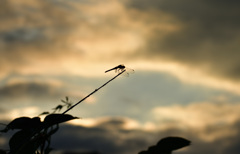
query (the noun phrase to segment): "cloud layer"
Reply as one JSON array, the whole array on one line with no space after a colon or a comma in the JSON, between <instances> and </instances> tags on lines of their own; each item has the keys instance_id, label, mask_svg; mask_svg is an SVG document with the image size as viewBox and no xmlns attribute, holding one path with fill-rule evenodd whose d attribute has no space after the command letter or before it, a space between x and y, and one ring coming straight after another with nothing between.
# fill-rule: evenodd
<instances>
[{"instance_id":1,"label":"cloud layer","mask_svg":"<svg viewBox=\"0 0 240 154\"><path fill-rule=\"evenodd\" d=\"M6 77L7 73L18 72L24 74L42 74L46 73L57 74L69 73L90 76L97 76L102 75L103 69L121 63L129 64L136 69L164 71L171 73L187 82L198 83L237 92L237 88L239 85L239 61L238 54L239 26L238 17L239 11L237 7L238 2L234 1L229 2L221 1L222 2L201 0L196 3L189 0L185 0L180 2L171 2L164 0L158 1L152 0L147 3L143 1L120 1L116 0L112 1L97 2L93 0L88 2L82 1L48 1L48 2L36 0L32 1L25 0L20 2L10 1L3 1L1 6L0 19L3 24L0 26L1 70L0 77ZM222 82L221 86L217 83Z\"/></svg>"},{"instance_id":2,"label":"cloud layer","mask_svg":"<svg viewBox=\"0 0 240 154\"><path fill-rule=\"evenodd\" d=\"M227 104L197 103L184 106L178 106L158 107L152 110L152 118L146 122L142 123L136 120L128 118L114 116L110 117L103 117L88 119L86 118L74 120L65 125L61 125L59 131L53 136L52 147L58 151L97 151L103 153L113 153L120 154L135 153L147 149L149 146L154 145L162 138L169 136L178 136L183 137L191 141L192 145L189 147L179 151L179 153L183 153L187 154L194 153L198 154L203 153L231 153L235 154L239 153L238 143L239 143L239 112L240 107L239 104ZM7 139L8 135L2 134L2 140L1 147L7 149Z\"/></svg>"},{"instance_id":3,"label":"cloud layer","mask_svg":"<svg viewBox=\"0 0 240 154\"><path fill-rule=\"evenodd\" d=\"M94 0L70 1L54 0L47 1L35 0L26 0L20 1L6 0L0 2L0 70L0 99L1 103L0 110L18 116L25 114L34 115L41 111L53 108L59 100L67 96L73 97L76 102L87 93L102 84L103 80L108 79L102 77L105 70L122 63L137 70L134 78L119 80L91 100L87 104L83 104L72 113L89 118L91 125L71 126L65 124L53 141L54 145L57 149L66 150L95 150L107 153L136 153L156 143L160 138L172 135L185 137L194 143L191 147L179 153L239 153L238 145L239 141L239 95L240 77L239 40L239 2L233 0L227 1L210 1L204 0L194 1L188 0L178 1L156 0L133 0L129 1L119 0L108 0L100 1ZM101 116L113 116L102 121ZM65 139L70 141L68 145L61 143ZM115 119L116 116L124 116L129 118L123 119L119 118ZM13 103L14 107L8 104ZM95 120L97 116L101 117ZM1 142L5 142L4 138Z\"/></svg>"},{"instance_id":4,"label":"cloud layer","mask_svg":"<svg viewBox=\"0 0 240 154\"><path fill-rule=\"evenodd\" d=\"M196 3L189 0L185 0L180 2L171 2L163 0L159 1L152 0L147 3L143 1L111 1L99 2L91 1L87 3L83 1L79 2L71 1L67 2L59 1L25 1L21 2L9 1L4 1L0 13L4 16L0 19L4 24L0 26L1 50L1 62L2 70L9 71L36 72L43 66L52 65L46 69L50 72L58 67L68 69L72 72L76 70L70 67L72 64L86 66L91 61L99 62L99 59L105 59L117 63L120 61L133 63L140 60L144 63L150 59L155 59L156 62L160 60L167 62L176 62L188 68L200 70L209 75L217 78L233 80L238 82L239 75L238 71L239 65L238 53L239 27L238 17L239 12L236 1L228 2L222 1L220 2L201 0ZM41 67L36 69L40 65L37 63L42 63Z\"/></svg>"},{"instance_id":5,"label":"cloud layer","mask_svg":"<svg viewBox=\"0 0 240 154\"><path fill-rule=\"evenodd\" d=\"M230 78L233 80L239 80L239 65L238 52L239 49L237 45L239 38L239 21L237 20L239 17L239 10L236 6L240 3L236 1L227 1L229 2L219 1L221 2L201 0L197 2L186 0L179 2L166 1L164 0L158 1L152 0L147 3L143 1L134 1L129 2L129 7L153 16L154 14L161 15L163 13L171 17L174 22L170 23L177 27L176 30L163 34L161 30L156 29L148 36L146 41L148 42L145 50L145 54L150 56L157 56L160 58L171 60L175 60L198 69L203 69L208 73L216 76ZM161 25L162 18L157 18L149 24L157 24Z\"/></svg>"}]
</instances>

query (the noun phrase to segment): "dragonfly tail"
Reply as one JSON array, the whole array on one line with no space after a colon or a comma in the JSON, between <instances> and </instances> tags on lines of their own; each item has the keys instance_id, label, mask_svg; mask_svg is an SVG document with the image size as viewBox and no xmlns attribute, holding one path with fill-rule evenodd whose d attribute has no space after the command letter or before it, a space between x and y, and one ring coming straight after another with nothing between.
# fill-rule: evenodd
<instances>
[{"instance_id":1,"label":"dragonfly tail","mask_svg":"<svg viewBox=\"0 0 240 154\"><path fill-rule=\"evenodd\" d=\"M110 69L106 71L104 72L106 73L110 71L115 69Z\"/></svg>"}]
</instances>

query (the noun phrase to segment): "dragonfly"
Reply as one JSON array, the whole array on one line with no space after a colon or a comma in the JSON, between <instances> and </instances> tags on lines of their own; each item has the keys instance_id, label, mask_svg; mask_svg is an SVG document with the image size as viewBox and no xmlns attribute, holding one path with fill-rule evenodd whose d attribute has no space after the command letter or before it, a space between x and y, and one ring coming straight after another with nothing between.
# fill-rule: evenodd
<instances>
[{"instance_id":1,"label":"dragonfly","mask_svg":"<svg viewBox=\"0 0 240 154\"><path fill-rule=\"evenodd\" d=\"M126 71L122 74L127 77L130 76L128 75L133 73L136 72L132 69L126 67L122 64L119 65L115 67L105 71L105 73L109 72L110 71L115 70L116 73L119 73L125 70Z\"/></svg>"}]
</instances>

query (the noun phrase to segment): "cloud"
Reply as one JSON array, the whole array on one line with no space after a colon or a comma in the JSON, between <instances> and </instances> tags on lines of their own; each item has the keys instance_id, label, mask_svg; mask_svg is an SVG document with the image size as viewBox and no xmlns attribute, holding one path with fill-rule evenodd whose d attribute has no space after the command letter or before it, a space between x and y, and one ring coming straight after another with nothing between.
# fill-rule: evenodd
<instances>
[{"instance_id":1,"label":"cloud","mask_svg":"<svg viewBox=\"0 0 240 154\"><path fill-rule=\"evenodd\" d=\"M183 153L187 154L194 153L198 154L203 153L225 153L229 152L234 154L239 152L238 144L239 142L239 116L237 112L239 109L239 105L233 104L219 104L201 103L199 104L194 104L186 106L177 106L157 108L153 111L154 120L149 119L148 123L150 122L155 126L154 129L146 129L146 123L142 123L126 117L102 117L91 119L84 119L86 118L71 121L67 124L61 124L58 132L54 134L51 142L53 148L59 151L70 151L74 152L85 151L97 151L103 153L122 153L120 154L129 153L136 153L146 149L150 146L155 144L162 138L169 136L176 136L183 137L191 141L192 145L179 151L179 153ZM6 145L7 144L5 138L8 136L3 136ZM32 109L28 111L33 111Z\"/></svg>"},{"instance_id":2,"label":"cloud","mask_svg":"<svg viewBox=\"0 0 240 154\"><path fill-rule=\"evenodd\" d=\"M237 134L236 130L233 125L239 121L239 112L238 112L240 108L239 104L215 103L194 103L186 106L182 106L176 105L169 107L158 107L152 110L152 113L157 123L159 123L159 129L166 129L173 126L180 128L184 130L195 130L201 139L209 142L223 138L230 135L235 135ZM231 132L230 130L226 128L231 128Z\"/></svg>"},{"instance_id":3,"label":"cloud","mask_svg":"<svg viewBox=\"0 0 240 154\"><path fill-rule=\"evenodd\" d=\"M61 92L57 91L57 87L52 86L47 84L41 83L37 83L32 82L28 83L17 83L5 86L0 89L0 95L2 99L16 99L20 100L22 98L31 97L35 99L42 99L45 97L59 97L62 95Z\"/></svg>"},{"instance_id":4,"label":"cloud","mask_svg":"<svg viewBox=\"0 0 240 154\"><path fill-rule=\"evenodd\" d=\"M175 80L166 75L165 79L161 76L151 77L151 71L159 71L170 73L187 83L201 84L217 88L239 93L239 60L238 56L239 24L239 9L236 1L211 1L202 0L195 2L188 0L176 2L162 0L158 1L152 0L146 2L141 0L137 1L131 1L107 0L99 2L95 1L51 1L29 0L19 1L9 0L0 2L0 19L1 23L0 28L0 71L1 87L0 91L1 101L5 99L18 101L28 97L33 104L28 110L24 110L24 106L13 111L22 114L19 110L26 111L38 111L43 102L33 100L46 98L58 100L69 94L70 98L75 95L77 90L72 87L84 82L84 87L90 88L85 85L94 81L81 78L79 76L98 76L105 75L104 70L123 62L136 70L136 78L128 78L129 82L120 82L114 86L107 100L98 96L101 103L96 103L96 111L91 107L93 114L83 103L81 109L86 110L79 113L86 117L109 115L126 115L136 120L108 119L95 121L87 126L64 126L62 139L55 141L65 147L61 140L65 138L75 141L72 149L79 150L77 143L83 144L82 149L99 149L110 153L110 151L127 152L125 147L129 146L132 151L136 152L145 149L167 135L183 135L194 141L193 148L188 149L189 153L221 153L215 149L232 153L237 150L237 141L238 105L226 104L213 104L209 103L164 107L158 105L188 104L194 101L207 101L211 95L225 95L238 100L237 96L206 88L196 88ZM42 76L58 76L60 80L72 80L69 85L43 81L39 82L31 81L5 83L3 82L15 74L26 76L36 75L40 81ZM56 106L50 103L45 103L44 107L48 109ZM67 76L77 75L73 78L63 79ZM123 86L127 87L131 86L135 87L123 90ZM99 80L90 85L99 85ZM124 94L127 92L132 93L131 97ZM148 74L141 79L141 73ZM229 141L232 145L227 145L224 141ZM79 128L81 135L77 136ZM106 109L98 110L104 106ZM97 136L96 142L93 137ZM137 90L135 85L139 85Z\"/></svg>"},{"instance_id":5,"label":"cloud","mask_svg":"<svg viewBox=\"0 0 240 154\"><path fill-rule=\"evenodd\" d=\"M233 134L229 133L228 135L223 134L223 136L211 141L207 141L203 139L199 136L199 132L196 133L195 129L184 130L172 127L167 129L154 132L145 131L140 129L133 129L129 130L122 127L121 124L128 122L123 119L122 120L109 118L109 120L99 124L93 127L71 126L67 125L63 125L53 138L53 147L59 150L68 151L96 151L104 153L122 153L120 154L129 153L136 153L146 149L150 146L154 145L162 138L169 136L180 136L188 139L192 141L192 145L179 151L179 153L183 153L187 154L194 153L198 154L206 152L207 153L223 153L231 151L231 153L237 153L239 149L236 149L238 143L239 125L237 120L234 124L222 127L214 127L201 131L205 131L205 133L210 135L216 131L221 132L228 130L237 132Z\"/></svg>"},{"instance_id":6,"label":"cloud","mask_svg":"<svg viewBox=\"0 0 240 154\"><path fill-rule=\"evenodd\" d=\"M63 126L64 128L59 130L61 131L57 133L64 135L53 138L53 142L56 146L56 148L61 147L67 151L74 151L80 150L93 151L98 151L102 153L117 153L115 154L135 153L140 152L145 147L146 149L151 142L152 141L151 136L155 139L153 133L140 130L136 129L127 129L123 126L128 124L128 120L124 120L124 118L119 119L120 118L107 118L101 122L97 122L98 124L93 127L71 126ZM68 142L68 139L70 144L59 144L64 137Z\"/></svg>"},{"instance_id":7,"label":"cloud","mask_svg":"<svg viewBox=\"0 0 240 154\"><path fill-rule=\"evenodd\" d=\"M2 11L0 12L2 17L0 19L3 24L0 27L0 37L1 59L0 57L1 65L1 76L5 76L9 73L16 72L24 73L31 72L39 72L44 63L48 66L53 59L53 57L57 60L61 52L56 52L57 49L60 48L59 43L65 40L61 36L62 33L58 29L64 30L64 28L70 28L71 23L66 18L63 14L64 14L64 9L61 9L58 5L50 7L50 2L45 2L36 0L32 1L25 0L21 2L10 1L6 1L2 2L1 9ZM42 61L42 66L40 65L40 61ZM3 8L9 8L7 9L2 9ZM59 39L60 36L62 39Z\"/></svg>"},{"instance_id":8,"label":"cloud","mask_svg":"<svg viewBox=\"0 0 240 154\"><path fill-rule=\"evenodd\" d=\"M131 65L138 70L145 70L164 71L173 74L182 80L189 83L196 83L232 91L237 92L237 87L239 86L238 71L239 60L236 54L238 50L238 8L236 8L238 2L210 2L203 0L193 3L192 1L186 0L179 2L171 2L163 0L159 1L151 0L147 4L143 1L111 1L107 0L103 2L89 1L49 1L47 2L38 0L32 1L25 0L21 2L5 1L1 6L5 8L0 11L3 17L0 19L4 24L0 25L1 63L1 70L0 77L3 77L12 72L18 72L24 74L63 74L65 73L89 76L99 76L103 75L103 68L107 68L111 65L116 65L123 63Z\"/></svg>"},{"instance_id":9,"label":"cloud","mask_svg":"<svg viewBox=\"0 0 240 154\"><path fill-rule=\"evenodd\" d=\"M11 78L5 79L7 80L1 84L3 84L0 88L0 97L1 97L0 101L5 102L10 102L16 105L18 104L27 105L34 105L40 107L44 107L46 110L49 106L51 108L59 103L62 98L64 100L67 95L69 97L71 102L75 103L87 95L84 91L80 90L78 86L73 86L71 82L67 81L69 78L65 80L61 80L57 77L52 77L54 78L49 77L31 76L26 76L16 75ZM95 103L96 99L93 95L92 97L85 101L85 103L91 104ZM85 84L81 84L82 87L89 88ZM51 102L55 102L54 104L49 104L50 103ZM46 104L50 105L46 106ZM4 105L5 107L8 105ZM87 82L89 81L84 80ZM91 85L87 85L90 86L91 88Z\"/></svg>"},{"instance_id":10,"label":"cloud","mask_svg":"<svg viewBox=\"0 0 240 154\"><path fill-rule=\"evenodd\" d=\"M161 32L163 31L157 29L148 35L146 39L147 43L146 47L144 49L144 56L153 57L159 57L159 59L170 61L176 61L189 67L192 69L202 69L205 73L218 78L223 78L238 81L240 75L238 70L240 65L238 56L236 56L239 49L237 43L239 39L239 32L238 28L240 23L237 19L239 18L239 10L236 6L240 2L234 1L229 2L221 1L222 2L201 0L196 3L192 1L187 0L176 2L161 0L163 1L158 1L152 0L147 3L143 1L132 1L128 3L129 7L137 10L146 14L153 15L153 13L161 15L163 12L171 17L174 22L168 22L178 27L176 30L166 33ZM162 18L157 18L154 23L161 25Z\"/></svg>"},{"instance_id":11,"label":"cloud","mask_svg":"<svg viewBox=\"0 0 240 154\"><path fill-rule=\"evenodd\" d=\"M125 19L121 15L124 11L124 7L116 1L110 3L114 5L105 6L109 8L115 8L110 10L102 8L108 3L93 3L75 2L71 1L67 2L57 1L49 1L47 2L38 0L32 1L25 0L21 2L9 1L5 1L1 7L9 9L4 9L0 12L4 18L0 18L1 22L5 23L0 28L1 58L1 76L5 76L7 73L18 72L25 74L31 73L33 74L46 73L58 73L69 72L75 74L83 74L87 72L89 67L96 67L96 63L106 57L110 58L114 55L116 58L138 47L142 40L135 34L128 30L120 31L118 29L114 29L115 25L110 25L116 21L115 16L120 13L121 21ZM108 16L109 12L113 12L115 12L113 16ZM115 52L119 52L123 53L116 56ZM84 70L78 68L80 68L87 68ZM100 72L98 68L94 69ZM113 50L115 54L111 54Z\"/></svg>"},{"instance_id":12,"label":"cloud","mask_svg":"<svg viewBox=\"0 0 240 154\"><path fill-rule=\"evenodd\" d=\"M84 151L97 151L103 153L111 153L122 154L131 152L136 153L146 144L148 140L146 134L152 134L147 132L143 133L143 131L139 130L132 130L124 129L123 125L128 122L123 119L118 119L120 118L114 119L109 118L99 123L94 127L73 126L69 125L61 125L59 130L56 135L54 135L51 142L54 149L62 151L72 151L70 152L77 151L75 152Z\"/></svg>"},{"instance_id":13,"label":"cloud","mask_svg":"<svg viewBox=\"0 0 240 154\"><path fill-rule=\"evenodd\" d=\"M83 134L89 134L84 137L80 135L85 141L89 141L88 150L98 150L105 153L129 153L129 145L133 151L130 153L136 153L142 150L147 149L150 145L154 145L159 139L168 136L180 136L188 139L193 142L190 147L178 152L181 153L188 154L193 153L199 154L202 153L224 153L228 152L235 153L239 151L237 147L239 135L239 110L240 106L238 104L222 103L209 103L196 103L183 106L177 105L156 108L152 110L152 119L150 118L144 123L126 118L120 118L116 117L108 118L84 119L74 122L75 127L80 127L89 128L89 133L84 132ZM97 148L96 142L93 138L95 135L97 139L101 137L101 140L107 140L105 145L105 141ZM136 143L141 144L137 142L142 142L142 146L135 146L131 147L131 145ZM126 140L130 140L132 144L125 144ZM81 134L81 130L76 128L77 132ZM95 132L93 136L90 135L92 131ZM126 127L127 125L133 126L135 127ZM81 143L81 141L76 142L75 140L73 141L77 143ZM94 148L89 148L91 144ZM84 138L89 135L88 139ZM123 151L118 150L120 147ZM110 152L106 150L111 149ZM70 131L74 133L74 130ZM100 134L104 136L99 136Z\"/></svg>"}]
</instances>

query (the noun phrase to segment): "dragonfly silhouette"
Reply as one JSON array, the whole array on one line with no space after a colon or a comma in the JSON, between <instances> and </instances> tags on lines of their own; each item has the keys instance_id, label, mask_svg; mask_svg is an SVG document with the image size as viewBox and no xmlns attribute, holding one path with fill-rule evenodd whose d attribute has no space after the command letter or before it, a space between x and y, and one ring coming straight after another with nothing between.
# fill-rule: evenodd
<instances>
[{"instance_id":1,"label":"dragonfly silhouette","mask_svg":"<svg viewBox=\"0 0 240 154\"><path fill-rule=\"evenodd\" d=\"M105 71L105 73L109 72L110 71L115 70L115 72L120 72L125 70L126 71L122 74L125 76L129 76L130 73L134 73L134 70L129 68L127 68L122 64L120 65L119 65L115 67Z\"/></svg>"}]
</instances>

